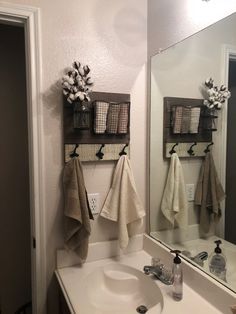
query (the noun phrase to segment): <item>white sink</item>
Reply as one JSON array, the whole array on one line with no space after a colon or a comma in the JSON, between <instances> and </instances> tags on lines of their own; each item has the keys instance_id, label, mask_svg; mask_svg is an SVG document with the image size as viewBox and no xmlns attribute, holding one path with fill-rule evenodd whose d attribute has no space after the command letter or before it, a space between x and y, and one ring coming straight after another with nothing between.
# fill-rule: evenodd
<instances>
[{"instance_id":1,"label":"white sink","mask_svg":"<svg viewBox=\"0 0 236 314\"><path fill-rule=\"evenodd\" d=\"M143 305L148 309L147 313L153 313L158 314L162 312L163 306L163 297L160 289L154 281L140 271L132 267L117 263L112 263L104 266L98 267L84 277L78 293L79 314L132 314L137 313L136 309L141 305Z\"/></svg>"}]
</instances>

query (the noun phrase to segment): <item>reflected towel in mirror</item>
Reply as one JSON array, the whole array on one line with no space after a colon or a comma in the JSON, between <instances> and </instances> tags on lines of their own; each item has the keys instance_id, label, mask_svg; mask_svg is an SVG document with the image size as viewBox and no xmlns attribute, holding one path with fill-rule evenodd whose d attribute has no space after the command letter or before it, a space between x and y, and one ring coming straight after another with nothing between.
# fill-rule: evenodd
<instances>
[{"instance_id":1,"label":"reflected towel in mirror","mask_svg":"<svg viewBox=\"0 0 236 314\"><path fill-rule=\"evenodd\" d=\"M163 196L161 205L161 209L163 214L170 223L174 226L175 220L179 227L186 230L188 222L188 206L186 192L184 177L182 167L179 159L177 154L173 153L171 156L170 166L166 183Z\"/></svg>"},{"instance_id":2,"label":"reflected towel in mirror","mask_svg":"<svg viewBox=\"0 0 236 314\"><path fill-rule=\"evenodd\" d=\"M225 194L222 186L219 180L216 170L212 154L208 152L203 162L200 172L195 194L195 204L200 206L200 225L201 229L204 233L208 233L210 229L211 217L213 216L214 220L218 220L221 216L220 202L225 198Z\"/></svg>"}]
</instances>

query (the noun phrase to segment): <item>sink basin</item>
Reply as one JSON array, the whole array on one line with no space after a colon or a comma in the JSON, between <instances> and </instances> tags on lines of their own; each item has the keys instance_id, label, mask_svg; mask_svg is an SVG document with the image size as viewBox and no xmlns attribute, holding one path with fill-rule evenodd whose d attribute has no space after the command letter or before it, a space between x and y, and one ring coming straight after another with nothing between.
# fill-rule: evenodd
<instances>
[{"instance_id":1,"label":"sink basin","mask_svg":"<svg viewBox=\"0 0 236 314\"><path fill-rule=\"evenodd\" d=\"M158 314L162 312L163 306L163 297L160 289L156 283L152 279L145 275L140 271L132 267L117 263L112 263L104 266L98 267L88 274L83 279L83 285L81 284L81 290L78 295L79 313L84 314L128 314L137 313L136 309L142 305L148 309L147 313L153 313Z\"/></svg>"}]
</instances>

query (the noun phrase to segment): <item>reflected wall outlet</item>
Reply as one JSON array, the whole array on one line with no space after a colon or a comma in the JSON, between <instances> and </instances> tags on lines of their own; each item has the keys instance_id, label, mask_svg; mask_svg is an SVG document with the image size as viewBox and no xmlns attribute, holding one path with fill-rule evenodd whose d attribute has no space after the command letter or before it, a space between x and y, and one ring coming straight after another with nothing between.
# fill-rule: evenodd
<instances>
[{"instance_id":1,"label":"reflected wall outlet","mask_svg":"<svg viewBox=\"0 0 236 314\"><path fill-rule=\"evenodd\" d=\"M94 193L92 194L88 194L88 199L91 211L92 211L92 214L98 214L100 210L99 208L100 198L100 194L98 193Z\"/></svg>"},{"instance_id":2,"label":"reflected wall outlet","mask_svg":"<svg viewBox=\"0 0 236 314\"><path fill-rule=\"evenodd\" d=\"M195 189L195 188L194 184L186 184L186 189L187 199L190 203L190 201L194 201Z\"/></svg>"}]
</instances>

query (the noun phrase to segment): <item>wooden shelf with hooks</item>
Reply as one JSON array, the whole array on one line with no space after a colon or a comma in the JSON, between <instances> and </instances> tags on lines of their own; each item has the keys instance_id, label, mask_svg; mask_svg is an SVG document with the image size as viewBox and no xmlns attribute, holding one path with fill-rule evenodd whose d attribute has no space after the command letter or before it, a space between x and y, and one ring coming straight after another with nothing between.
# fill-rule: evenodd
<instances>
[{"instance_id":1,"label":"wooden shelf with hooks","mask_svg":"<svg viewBox=\"0 0 236 314\"><path fill-rule=\"evenodd\" d=\"M171 154L170 152L174 145L178 143L174 148L177 153L179 157L202 157L206 155L204 151L208 145L212 142L212 133L213 129L205 129L206 121L211 123L210 119L213 117L212 115L206 116L203 103L203 99L180 98L176 97L164 97L164 102L163 106L164 110L163 129L163 154L164 158L170 158ZM172 115L173 111L173 107L178 107L185 107L192 108L196 107L200 108L200 113L198 131L197 133L173 133L173 117Z\"/></svg>"}]
</instances>

